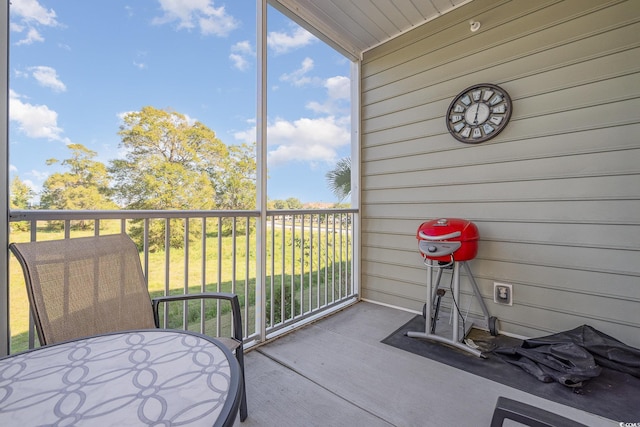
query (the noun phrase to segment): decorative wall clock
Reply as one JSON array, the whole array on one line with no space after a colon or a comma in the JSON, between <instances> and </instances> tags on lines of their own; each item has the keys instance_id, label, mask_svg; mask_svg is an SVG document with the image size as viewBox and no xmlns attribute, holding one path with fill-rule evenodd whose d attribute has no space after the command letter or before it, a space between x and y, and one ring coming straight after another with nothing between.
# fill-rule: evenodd
<instances>
[{"instance_id":1,"label":"decorative wall clock","mask_svg":"<svg viewBox=\"0 0 640 427\"><path fill-rule=\"evenodd\" d=\"M489 140L499 134L505 127L509 121L512 111L512 103L508 93L497 85L489 84L477 84L466 89L453 99L448 109L446 119L447 127L452 136L461 142L474 144Z\"/></svg>"}]
</instances>

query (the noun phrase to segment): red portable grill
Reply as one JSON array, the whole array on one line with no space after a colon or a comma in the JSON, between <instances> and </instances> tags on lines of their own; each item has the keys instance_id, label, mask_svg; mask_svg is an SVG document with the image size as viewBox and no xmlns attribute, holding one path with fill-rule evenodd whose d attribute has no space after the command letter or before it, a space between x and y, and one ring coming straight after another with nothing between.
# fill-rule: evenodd
<instances>
[{"instance_id":1,"label":"red portable grill","mask_svg":"<svg viewBox=\"0 0 640 427\"><path fill-rule=\"evenodd\" d=\"M477 251L477 247L479 235L477 227L471 222L467 220L455 218L442 218L422 223L418 229L417 233L417 237L419 241L419 250L425 258L436 261L466 261L475 258Z\"/></svg>"},{"instance_id":2,"label":"red portable grill","mask_svg":"<svg viewBox=\"0 0 640 427\"><path fill-rule=\"evenodd\" d=\"M488 328L492 335L497 335L496 324L496 317L490 317L486 306L467 262L477 256L479 235L478 228L470 221L457 218L441 218L424 222L419 227L416 234L419 250L427 267L427 301L422 312L425 318L425 331L411 331L406 334L410 337L429 339L442 342L460 348L477 356L483 356L480 351L469 346L463 341L472 324L466 325L463 317L462 332L463 338L459 338L460 292L460 264L464 267L473 288L475 296L484 313ZM453 303L451 309L457 309L458 315L453 315L453 329L451 338L439 336L435 332L438 313L441 297L447 292L439 287L443 269L453 269L451 283ZM435 288L433 286L433 268L438 270ZM432 318L432 312L435 304L435 313Z\"/></svg>"}]
</instances>

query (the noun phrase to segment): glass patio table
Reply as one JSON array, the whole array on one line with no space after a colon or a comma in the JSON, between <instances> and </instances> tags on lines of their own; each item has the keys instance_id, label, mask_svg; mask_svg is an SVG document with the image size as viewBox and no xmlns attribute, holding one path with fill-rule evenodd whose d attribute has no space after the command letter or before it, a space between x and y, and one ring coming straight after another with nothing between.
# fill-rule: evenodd
<instances>
[{"instance_id":1,"label":"glass patio table","mask_svg":"<svg viewBox=\"0 0 640 427\"><path fill-rule=\"evenodd\" d=\"M122 332L94 336L42 347L0 359L0 426L61 425L118 425L142 425L231 426L236 418L242 390L239 365L229 350L219 341L203 335L181 330L154 329Z\"/></svg>"}]
</instances>

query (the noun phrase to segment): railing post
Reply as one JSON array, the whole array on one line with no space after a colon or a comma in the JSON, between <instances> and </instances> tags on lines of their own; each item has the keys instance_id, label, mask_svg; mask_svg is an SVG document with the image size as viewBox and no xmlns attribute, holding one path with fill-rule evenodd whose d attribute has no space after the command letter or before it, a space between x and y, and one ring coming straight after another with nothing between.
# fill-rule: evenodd
<instances>
[{"instance_id":1,"label":"railing post","mask_svg":"<svg viewBox=\"0 0 640 427\"><path fill-rule=\"evenodd\" d=\"M0 105L0 144L2 148L0 152L0 160L2 171L0 175L0 186L3 190L3 196L0 203L0 221L1 225L0 238L5 256L0 257L0 279L0 356L9 354L10 349L9 304L9 288L8 253L9 223L8 219L9 203L9 170L8 126L9 72L8 64L9 58L9 1L6 1L0 11L0 28L3 34L0 38L0 78L2 89L0 89L1 96Z\"/></svg>"},{"instance_id":2,"label":"railing post","mask_svg":"<svg viewBox=\"0 0 640 427\"><path fill-rule=\"evenodd\" d=\"M256 284L255 329L259 336L259 341L264 341L266 337L266 286L266 241L267 199L267 135L266 131L267 105L267 0L256 0L256 6L257 20L256 24L257 76L256 125L256 133L257 151L256 155L257 173L256 193L257 199L257 207L260 212L256 228Z\"/></svg>"}]
</instances>

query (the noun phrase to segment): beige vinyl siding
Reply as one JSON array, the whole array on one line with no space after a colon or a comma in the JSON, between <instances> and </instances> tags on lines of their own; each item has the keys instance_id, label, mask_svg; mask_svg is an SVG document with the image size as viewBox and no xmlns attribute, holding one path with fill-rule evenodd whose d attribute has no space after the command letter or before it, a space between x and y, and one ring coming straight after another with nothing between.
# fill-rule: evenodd
<instances>
[{"instance_id":1,"label":"beige vinyl siding","mask_svg":"<svg viewBox=\"0 0 640 427\"><path fill-rule=\"evenodd\" d=\"M420 311L424 300L426 273L417 249L416 231L421 222L441 217L457 217L472 220L480 230L479 253L470 265L492 316L498 316L500 330L525 336L538 336L588 324L629 344L640 347L640 1L569 0L565 1L476 0L364 54L361 71L362 103L361 115L362 293L363 298ZM477 83L496 83L509 92L514 104L511 121L499 136L482 144L462 144L447 133L444 117L449 103L462 89ZM513 284L514 306L493 304L493 281ZM463 309L470 303L471 315L481 316L480 306L472 300L468 279L462 275ZM476 34L468 29L471 18L483 23ZM442 281L448 285L450 276L447 272Z\"/></svg>"}]
</instances>

